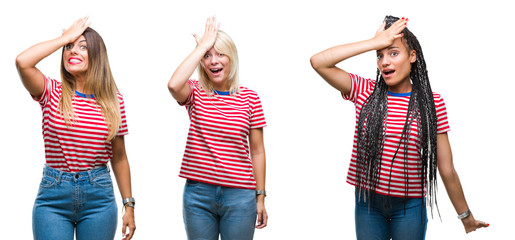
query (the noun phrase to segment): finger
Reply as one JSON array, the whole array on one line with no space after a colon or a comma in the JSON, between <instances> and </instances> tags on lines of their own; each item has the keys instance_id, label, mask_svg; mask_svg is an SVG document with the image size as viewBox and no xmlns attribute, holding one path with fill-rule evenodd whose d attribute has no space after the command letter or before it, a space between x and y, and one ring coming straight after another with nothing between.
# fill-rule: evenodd
<instances>
[{"instance_id":1,"label":"finger","mask_svg":"<svg viewBox=\"0 0 515 240\"><path fill-rule=\"evenodd\" d=\"M192 34L195 40L197 45L199 44L199 40L197 34L193 33Z\"/></svg>"},{"instance_id":2,"label":"finger","mask_svg":"<svg viewBox=\"0 0 515 240\"><path fill-rule=\"evenodd\" d=\"M489 227L489 224L481 221L479 221L478 228Z\"/></svg>"},{"instance_id":3,"label":"finger","mask_svg":"<svg viewBox=\"0 0 515 240\"><path fill-rule=\"evenodd\" d=\"M128 225L124 220L122 227L122 236L126 236L126 229L128 226Z\"/></svg>"},{"instance_id":4,"label":"finger","mask_svg":"<svg viewBox=\"0 0 515 240\"><path fill-rule=\"evenodd\" d=\"M259 227L262 223L263 218L262 213L263 212L259 211L257 213L257 222L256 227Z\"/></svg>"},{"instance_id":5,"label":"finger","mask_svg":"<svg viewBox=\"0 0 515 240\"><path fill-rule=\"evenodd\" d=\"M378 32L380 32L385 30L386 23L384 20L377 31Z\"/></svg>"}]
</instances>

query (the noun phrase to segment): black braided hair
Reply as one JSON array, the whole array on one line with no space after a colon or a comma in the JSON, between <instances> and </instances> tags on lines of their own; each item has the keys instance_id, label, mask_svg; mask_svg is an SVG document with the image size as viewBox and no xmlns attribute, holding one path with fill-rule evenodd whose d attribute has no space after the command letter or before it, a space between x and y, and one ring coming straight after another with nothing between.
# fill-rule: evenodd
<instances>
[{"instance_id":1,"label":"black braided hair","mask_svg":"<svg viewBox=\"0 0 515 240\"><path fill-rule=\"evenodd\" d=\"M432 210L433 204L437 205L436 197L437 185L437 178L436 174L437 168L436 151L437 119L433 95L429 81L425 62L420 44L416 37L407 27L402 31L403 35L402 40L407 46L409 52L416 50L416 60L411 66L410 78L412 82L412 88L405 122L400 141L391 163L393 165L401 145L403 146L404 162L405 191L403 196L408 197L409 182L407 161L408 147L412 124L416 122L420 141L416 141L418 157L421 161L418 175L422 183L421 191L425 192ZM384 144L384 138L387 127L386 123L388 106L388 87L378 68L376 79L376 84L373 92L363 104L359 117L357 135L357 149L356 184L359 190L359 196L366 198L375 190L379 182L381 163ZM384 29L388 28L400 18L386 15L385 19L386 25ZM366 188L370 191L361 191ZM388 190L391 188L389 183Z\"/></svg>"}]
</instances>

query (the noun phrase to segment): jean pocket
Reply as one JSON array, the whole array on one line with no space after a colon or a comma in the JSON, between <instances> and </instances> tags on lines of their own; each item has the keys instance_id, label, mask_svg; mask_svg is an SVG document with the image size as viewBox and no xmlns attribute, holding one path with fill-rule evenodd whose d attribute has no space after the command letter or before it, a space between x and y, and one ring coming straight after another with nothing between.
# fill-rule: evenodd
<instances>
[{"instance_id":1,"label":"jean pocket","mask_svg":"<svg viewBox=\"0 0 515 240\"><path fill-rule=\"evenodd\" d=\"M53 177L44 175L42 178L40 185L40 187L45 188L49 188L57 184L57 179L56 179Z\"/></svg>"},{"instance_id":2,"label":"jean pocket","mask_svg":"<svg viewBox=\"0 0 515 240\"><path fill-rule=\"evenodd\" d=\"M94 185L99 186L97 187L108 188L113 186L113 185L111 177L109 173L104 173L106 174L103 174L94 178L93 181Z\"/></svg>"}]
</instances>

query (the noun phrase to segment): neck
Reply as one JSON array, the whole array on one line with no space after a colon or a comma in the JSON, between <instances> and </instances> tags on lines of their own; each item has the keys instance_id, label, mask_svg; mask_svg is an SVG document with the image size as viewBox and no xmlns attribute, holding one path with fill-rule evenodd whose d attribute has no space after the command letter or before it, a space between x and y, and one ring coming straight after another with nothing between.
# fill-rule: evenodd
<instances>
[{"instance_id":1,"label":"neck","mask_svg":"<svg viewBox=\"0 0 515 240\"><path fill-rule=\"evenodd\" d=\"M227 84L228 86L227 81L222 82L224 83L217 84L213 82L213 89L214 89L221 92L225 92L230 91L229 86L228 88Z\"/></svg>"},{"instance_id":2,"label":"neck","mask_svg":"<svg viewBox=\"0 0 515 240\"><path fill-rule=\"evenodd\" d=\"M405 82L404 84L400 84L396 86L388 86L388 91L395 93L408 93L412 91L412 85L410 80L408 78L408 81L403 81Z\"/></svg>"},{"instance_id":3,"label":"neck","mask_svg":"<svg viewBox=\"0 0 515 240\"><path fill-rule=\"evenodd\" d=\"M82 75L75 75L73 76L75 81L75 90L81 93L85 93L85 87L86 79L85 74L80 74Z\"/></svg>"}]
</instances>

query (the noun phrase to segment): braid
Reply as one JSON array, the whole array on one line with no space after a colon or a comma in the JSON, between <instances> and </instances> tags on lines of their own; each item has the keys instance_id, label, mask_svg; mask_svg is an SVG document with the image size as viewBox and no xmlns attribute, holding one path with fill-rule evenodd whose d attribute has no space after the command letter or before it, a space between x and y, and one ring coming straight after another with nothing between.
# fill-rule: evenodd
<instances>
[{"instance_id":1,"label":"braid","mask_svg":"<svg viewBox=\"0 0 515 240\"><path fill-rule=\"evenodd\" d=\"M406 42L409 51L416 50L416 60L412 65L410 76L412 87L405 123L402 132L400 141L391 163L393 164L400 148L403 147L404 163L405 190L403 195L408 196L409 182L408 168L407 164L408 148L413 123L416 122L419 139L411 139L416 143L418 156L421 161L418 175L422 183L421 191L426 193L432 210L433 204L437 206L436 196L437 186L437 177L436 144L437 126L436 109L423 54L419 41L412 32L406 28L401 32L405 34L402 40ZM388 106L388 87L378 69L376 79L376 84L373 92L364 103L359 116L357 134L357 163L356 170L357 176L356 185L360 190L359 196L367 197L370 193L374 191L379 183L379 178L382 155L384 144L384 137L387 127L386 123ZM395 17L386 16L385 20L386 24L385 30L399 19ZM360 189L369 189L368 194Z\"/></svg>"}]
</instances>

